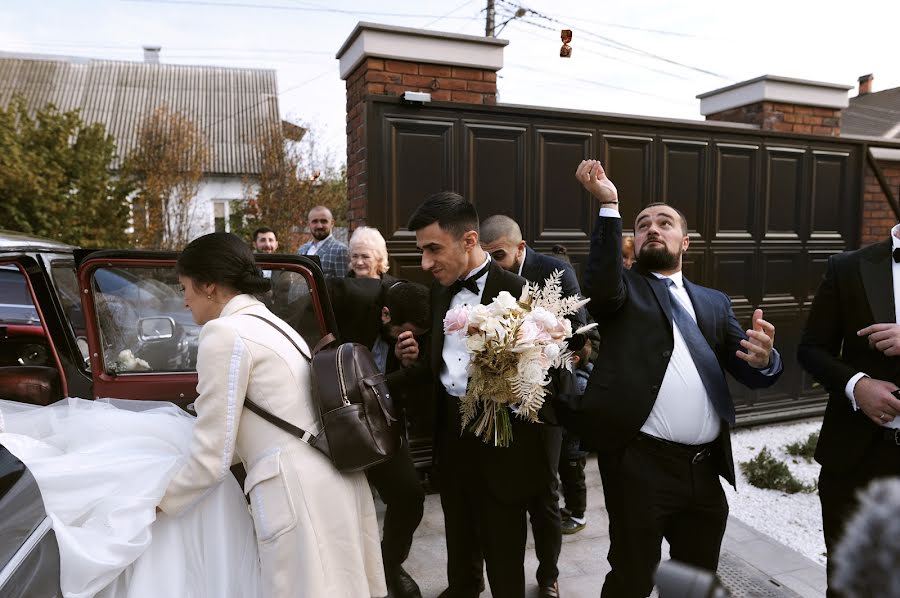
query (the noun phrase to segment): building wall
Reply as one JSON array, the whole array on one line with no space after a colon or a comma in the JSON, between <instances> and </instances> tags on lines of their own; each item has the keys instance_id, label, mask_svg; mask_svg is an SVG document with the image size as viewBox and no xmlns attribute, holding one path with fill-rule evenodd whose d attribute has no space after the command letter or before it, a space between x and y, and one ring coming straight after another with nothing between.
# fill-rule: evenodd
<instances>
[{"instance_id":1,"label":"building wall","mask_svg":"<svg viewBox=\"0 0 900 598\"><path fill-rule=\"evenodd\" d=\"M863 212L861 236L861 245L866 245L883 240L887 237L891 228L897 223L897 219L871 167L867 166L865 173L865 184L862 205ZM879 161L879 165L896 199L900 199L900 162Z\"/></svg>"},{"instance_id":2,"label":"building wall","mask_svg":"<svg viewBox=\"0 0 900 598\"><path fill-rule=\"evenodd\" d=\"M193 223L190 235L192 239L215 231L215 206L216 202L222 202L224 206L229 206L232 201L245 201L248 196L248 190L245 186L243 178L234 176L210 176L203 179L191 207L191 218ZM228 217L230 207L225 208L226 222ZM255 191L252 187L249 191Z\"/></svg>"}]
</instances>

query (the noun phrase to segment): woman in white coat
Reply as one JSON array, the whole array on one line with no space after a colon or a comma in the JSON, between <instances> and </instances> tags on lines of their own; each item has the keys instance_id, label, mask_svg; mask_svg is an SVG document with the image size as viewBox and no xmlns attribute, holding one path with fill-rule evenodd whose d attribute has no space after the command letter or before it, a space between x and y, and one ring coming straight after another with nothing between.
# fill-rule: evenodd
<instances>
[{"instance_id":1,"label":"woman in white coat","mask_svg":"<svg viewBox=\"0 0 900 598\"><path fill-rule=\"evenodd\" d=\"M261 562L265 597L363 598L386 595L374 502L364 474L340 474L326 456L243 407L245 396L277 416L315 434L321 431L317 409L312 400L309 363L281 333L249 314L261 316L278 325L309 355L306 343L291 327L271 313L254 295L266 292L270 284L256 265L248 245L230 233L213 233L196 239L187 246L179 258L177 266L186 305L202 328L198 351L197 421L193 433L190 459L172 479L158 508L171 515L188 509L230 473L231 464L239 457L248 471L244 491L249 495Z\"/></svg>"}]
</instances>

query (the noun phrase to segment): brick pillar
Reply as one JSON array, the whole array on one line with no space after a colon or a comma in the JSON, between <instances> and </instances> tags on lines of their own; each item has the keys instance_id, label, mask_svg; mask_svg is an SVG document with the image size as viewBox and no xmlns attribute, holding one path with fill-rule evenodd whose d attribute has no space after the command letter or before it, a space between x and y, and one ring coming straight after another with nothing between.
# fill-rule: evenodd
<instances>
[{"instance_id":1,"label":"brick pillar","mask_svg":"<svg viewBox=\"0 0 900 598\"><path fill-rule=\"evenodd\" d=\"M366 100L373 95L400 96L406 91L430 93L431 101L476 104L495 104L497 99L497 71L502 67L503 49L509 42L497 39L367 23L359 23L337 53L340 63L341 77L346 81L348 216L351 229L366 223L368 167L366 145Z\"/></svg>"},{"instance_id":2,"label":"brick pillar","mask_svg":"<svg viewBox=\"0 0 900 598\"><path fill-rule=\"evenodd\" d=\"M866 245L886 239L891 228L897 223L897 219L871 167L867 163L865 171L865 182L862 206L863 212L861 236L861 245ZM900 156L900 150L886 150L888 160L882 159L878 160L878 164L893 194L895 199L900 199ZM873 148L877 158L878 148Z\"/></svg>"},{"instance_id":3,"label":"brick pillar","mask_svg":"<svg viewBox=\"0 0 900 598\"><path fill-rule=\"evenodd\" d=\"M848 106L847 92L852 86L801 80L766 75L761 77L698 95L701 102L701 112L708 120L734 122L754 125L764 130L833 136L839 136L842 110Z\"/></svg>"}]
</instances>

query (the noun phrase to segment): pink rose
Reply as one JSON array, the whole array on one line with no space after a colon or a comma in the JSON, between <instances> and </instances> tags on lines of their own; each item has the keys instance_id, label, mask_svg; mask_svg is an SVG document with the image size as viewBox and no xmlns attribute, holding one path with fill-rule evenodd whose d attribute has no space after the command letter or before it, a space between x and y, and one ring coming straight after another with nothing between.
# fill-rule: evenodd
<instances>
[{"instance_id":1,"label":"pink rose","mask_svg":"<svg viewBox=\"0 0 900 598\"><path fill-rule=\"evenodd\" d=\"M468 306L463 305L452 309L447 312L443 321L444 334L452 334L466 329L468 321Z\"/></svg>"}]
</instances>

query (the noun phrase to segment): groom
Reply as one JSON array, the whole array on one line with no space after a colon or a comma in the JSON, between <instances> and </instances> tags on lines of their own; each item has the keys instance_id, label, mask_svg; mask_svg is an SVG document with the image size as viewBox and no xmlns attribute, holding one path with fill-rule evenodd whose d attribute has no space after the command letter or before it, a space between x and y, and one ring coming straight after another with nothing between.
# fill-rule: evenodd
<instances>
[{"instance_id":1,"label":"groom","mask_svg":"<svg viewBox=\"0 0 900 598\"><path fill-rule=\"evenodd\" d=\"M554 427L510 417L513 437L510 447L500 448L484 442L468 430L461 430L459 407L468 383L466 369L469 358L462 335L443 335L443 320L449 309L465 305L488 304L503 290L518 298L526 280L507 271L491 260L479 244L479 218L474 206L456 193L442 192L430 197L416 209L407 226L416 234L417 247L422 251L422 268L435 276L431 290L432 324L431 374L435 380L437 411L434 447L434 466L444 514L448 562L447 567L449 586L441 598L475 598L480 594L482 581L481 553L484 557L492 594L499 598L525 598L524 560L526 537L526 511L528 503L546 489L552 481L554 446ZM550 404L545 404L539 415L541 421L555 421Z\"/></svg>"}]
</instances>

